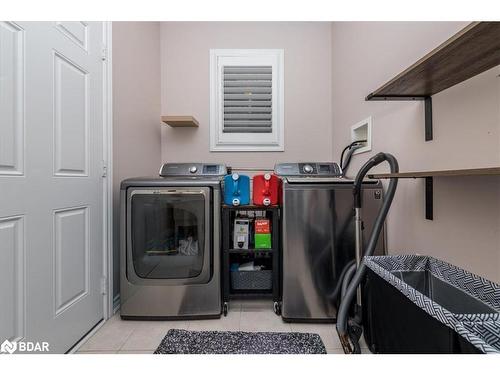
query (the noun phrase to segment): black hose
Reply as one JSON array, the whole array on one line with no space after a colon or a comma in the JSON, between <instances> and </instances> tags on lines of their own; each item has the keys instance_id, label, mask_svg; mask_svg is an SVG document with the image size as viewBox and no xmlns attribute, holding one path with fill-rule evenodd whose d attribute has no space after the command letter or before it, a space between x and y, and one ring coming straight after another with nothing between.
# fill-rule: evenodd
<instances>
[{"instance_id":1,"label":"black hose","mask_svg":"<svg viewBox=\"0 0 500 375\"><path fill-rule=\"evenodd\" d=\"M349 310L358 288L366 272L366 267L362 261L349 284L341 302L337 316L336 328L345 353L353 353L357 345L349 334L348 319ZM361 194L362 192L362 183L363 179L369 170L375 166L385 161L389 163L391 173L397 173L399 169L397 161L391 154L379 153L371 158L362 166L355 179L353 191L355 208L361 208L362 204ZM369 256L373 255L377 242L395 193L398 181L397 178L391 178L386 196L381 208L375 221L374 226L363 256Z\"/></svg>"},{"instance_id":2,"label":"black hose","mask_svg":"<svg viewBox=\"0 0 500 375\"><path fill-rule=\"evenodd\" d=\"M341 301L343 301L348 287L351 280L356 270L356 264L354 259L346 271L344 278L337 284L341 285Z\"/></svg>"},{"instance_id":3,"label":"black hose","mask_svg":"<svg viewBox=\"0 0 500 375\"><path fill-rule=\"evenodd\" d=\"M354 151L358 148L362 147L363 143L364 143L368 142L365 140L359 140L353 142L344 148L341 154L340 161L340 166L344 175L350 163L350 161ZM349 152L346 157L346 161L345 162L343 161L345 152L348 151L349 149Z\"/></svg>"},{"instance_id":4,"label":"black hose","mask_svg":"<svg viewBox=\"0 0 500 375\"><path fill-rule=\"evenodd\" d=\"M344 148L341 153L340 160L340 167L342 168L344 163L343 162L344 155L347 150L350 149L350 148L352 144L350 144Z\"/></svg>"}]
</instances>

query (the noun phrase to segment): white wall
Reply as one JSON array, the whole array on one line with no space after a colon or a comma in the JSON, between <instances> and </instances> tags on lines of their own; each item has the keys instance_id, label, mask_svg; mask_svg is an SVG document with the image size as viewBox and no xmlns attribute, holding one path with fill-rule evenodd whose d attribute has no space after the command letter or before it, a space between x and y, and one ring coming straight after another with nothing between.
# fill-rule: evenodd
<instances>
[{"instance_id":1,"label":"white wall","mask_svg":"<svg viewBox=\"0 0 500 375\"><path fill-rule=\"evenodd\" d=\"M336 156L349 141L349 127L368 116L373 116L373 152L355 156L350 169L351 173L376 152L383 151L393 153L398 159L402 171L500 166L500 66L433 96L434 141L424 142L423 102L365 102L364 97L465 26L465 22L334 22L332 29L332 69L333 139L334 151ZM395 199L388 218L388 245L391 253L419 253L433 255L500 283L500 177L454 177L434 179L434 221L425 221L423 180L400 180ZM387 169L386 165L378 167L381 171Z\"/></svg>"},{"instance_id":2,"label":"white wall","mask_svg":"<svg viewBox=\"0 0 500 375\"><path fill-rule=\"evenodd\" d=\"M223 162L235 166L246 166L264 168L272 168L275 162L301 160L332 160L331 79L331 23L318 22L161 22L162 115L192 115L201 123L199 128L177 129L164 126L162 130L162 160L166 162L204 161ZM209 50L214 48L284 48L285 94L285 152L245 152L209 152Z\"/></svg>"},{"instance_id":3,"label":"white wall","mask_svg":"<svg viewBox=\"0 0 500 375\"><path fill-rule=\"evenodd\" d=\"M113 141L114 229L114 296L119 292L119 194L120 182L124 179L131 177L147 175L156 175L161 163L160 134L160 27L158 22L113 22L112 28L113 38Z\"/></svg>"}]
</instances>

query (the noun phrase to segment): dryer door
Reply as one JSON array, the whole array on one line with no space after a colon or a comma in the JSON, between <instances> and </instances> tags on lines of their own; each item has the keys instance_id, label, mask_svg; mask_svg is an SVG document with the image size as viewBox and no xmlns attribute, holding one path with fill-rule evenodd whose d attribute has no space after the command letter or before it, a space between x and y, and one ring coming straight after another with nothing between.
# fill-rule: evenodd
<instances>
[{"instance_id":1,"label":"dryer door","mask_svg":"<svg viewBox=\"0 0 500 375\"><path fill-rule=\"evenodd\" d=\"M133 284L152 285L178 285L207 283L210 279L211 246L210 197L210 191L209 187L193 188L175 188L135 188L129 189L127 203L127 277Z\"/></svg>"}]
</instances>

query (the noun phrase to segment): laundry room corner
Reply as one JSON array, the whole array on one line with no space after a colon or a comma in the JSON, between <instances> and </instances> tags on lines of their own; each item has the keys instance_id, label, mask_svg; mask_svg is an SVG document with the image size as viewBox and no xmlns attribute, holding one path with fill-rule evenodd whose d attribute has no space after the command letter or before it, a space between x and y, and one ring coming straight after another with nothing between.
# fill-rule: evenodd
<instances>
[{"instance_id":1,"label":"laundry room corner","mask_svg":"<svg viewBox=\"0 0 500 375\"><path fill-rule=\"evenodd\" d=\"M335 23L332 28L332 52L334 57L332 66L333 88L333 138L335 154L339 155L342 148L350 142L350 126L372 115L372 130L373 148L386 150L397 156L402 170L415 171L496 166L500 161L500 83L498 66L433 97L433 139L426 142L424 138L424 107L422 101L364 101L370 92L467 25L467 22L375 22ZM434 178L434 220L426 220L424 179L400 179L397 193L387 220L388 248L390 253L419 253L435 256L475 272L496 282L500 282L500 210L496 209L500 196L500 178L496 176ZM373 151L355 155L352 159L351 171L355 171L370 157L374 155ZM377 167L379 173L387 171L385 167Z\"/></svg>"},{"instance_id":2,"label":"laundry room corner","mask_svg":"<svg viewBox=\"0 0 500 375\"><path fill-rule=\"evenodd\" d=\"M161 165L161 136L160 129L161 125L160 94L160 22L130 22L116 21L112 23L113 47L113 184L113 295L115 311L119 304L119 276L120 264L119 260L120 186L121 181L130 176L153 176L158 174L159 165Z\"/></svg>"}]
</instances>

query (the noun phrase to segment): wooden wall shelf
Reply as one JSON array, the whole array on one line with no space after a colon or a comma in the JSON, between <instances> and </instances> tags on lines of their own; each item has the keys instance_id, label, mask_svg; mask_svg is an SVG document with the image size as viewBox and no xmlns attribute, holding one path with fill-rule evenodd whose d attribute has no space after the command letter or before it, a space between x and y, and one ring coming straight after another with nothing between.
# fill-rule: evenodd
<instances>
[{"instance_id":1,"label":"wooden wall shelf","mask_svg":"<svg viewBox=\"0 0 500 375\"><path fill-rule=\"evenodd\" d=\"M431 96L475 76L500 64L500 22L473 22L425 56L382 86L367 96L365 100L425 100L425 141L432 140L432 103Z\"/></svg>"},{"instance_id":2,"label":"wooden wall shelf","mask_svg":"<svg viewBox=\"0 0 500 375\"><path fill-rule=\"evenodd\" d=\"M378 174L371 174L367 176L370 178L380 179L391 178L414 178L437 177L466 176L477 176L496 175L500 175L500 167L493 167L491 168L460 169L452 170L441 170L429 171L409 172Z\"/></svg>"},{"instance_id":3,"label":"wooden wall shelf","mask_svg":"<svg viewBox=\"0 0 500 375\"><path fill-rule=\"evenodd\" d=\"M427 220L433 220L433 177L474 176L500 176L500 167L491 167L489 168L459 169L453 170L438 170L430 171L408 172L395 173L373 174L369 174L368 177L376 179L399 178L425 178L425 215Z\"/></svg>"},{"instance_id":4,"label":"wooden wall shelf","mask_svg":"<svg viewBox=\"0 0 500 375\"><path fill-rule=\"evenodd\" d=\"M162 116L161 118L162 122L172 127L199 127L199 124L197 120L192 116Z\"/></svg>"}]
</instances>

